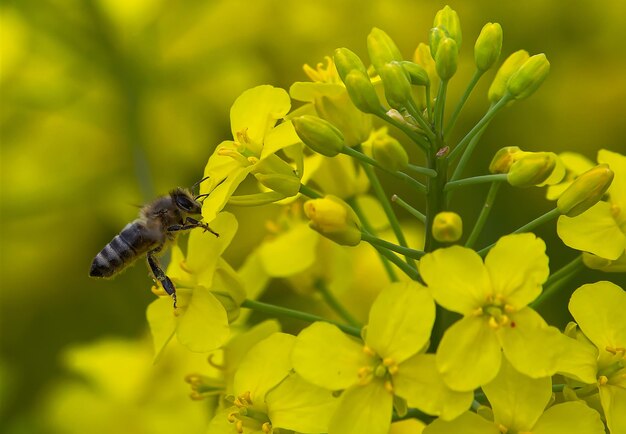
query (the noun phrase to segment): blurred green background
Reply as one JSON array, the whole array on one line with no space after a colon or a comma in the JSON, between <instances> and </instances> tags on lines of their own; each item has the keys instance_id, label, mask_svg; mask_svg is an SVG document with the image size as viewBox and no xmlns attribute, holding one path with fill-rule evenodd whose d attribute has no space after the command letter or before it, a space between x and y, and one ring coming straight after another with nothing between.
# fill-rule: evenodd
<instances>
[{"instance_id":1,"label":"blurred green background","mask_svg":"<svg viewBox=\"0 0 626 434\"><path fill-rule=\"evenodd\" d=\"M435 13L445 2L428 1L282 0L239 1L103 0L24 0L0 2L1 86L0 117L1 149L0 354L0 431L25 432L52 430L44 413L50 389L64 374L60 352L79 343L87 344L105 336L142 338L146 333L145 308L153 298L145 267L141 263L112 281L94 281L86 276L94 255L128 222L136 217L137 206L175 186L189 186L199 179L210 153L220 141L229 138L229 107L241 91L264 82L287 89L292 82L307 80L301 68L304 63L315 64L337 47L347 46L366 58L366 35L376 25L391 35L408 59L419 42L425 42ZM522 47L533 54L545 51L552 66L550 77L535 95L505 111L488 130L467 174L483 174L494 151L503 146L516 145L528 150L576 150L594 160L597 148L626 151L624 112L626 108L626 5L622 0L553 2L535 0L516 2L489 1L449 2L460 15L464 36L461 64L449 91L451 105L458 99L471 75L473 42L486 21L500 22L504 30L503 57ZM483 244L552 208L540 189L515 190L503 187ZM238 213L243 230L228 254L232 264L239 265L251 245L264 235L257 230L263 225L246 211ZM457 136L461 136L478 120L487 107L486 93L493 71L479 85L458 122ZM487 190L477 186L457 195L454 208L472 222ZM563 264L575 256L554 237L554 225L548 225L537 232L548 240L553 268ZM111 361L111 371L125 376L127 363ZM602 274L590 273L579 281L607 278ZM402 187L390 183L391 193Z\"/></svg>"}]
</instances>

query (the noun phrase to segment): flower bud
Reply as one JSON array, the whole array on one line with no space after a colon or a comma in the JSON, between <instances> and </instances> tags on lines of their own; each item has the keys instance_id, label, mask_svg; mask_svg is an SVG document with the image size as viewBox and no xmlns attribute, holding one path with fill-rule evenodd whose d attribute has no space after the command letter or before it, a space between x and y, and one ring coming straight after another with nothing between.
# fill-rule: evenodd
<instances>
[{"instance_id":1,"label":"flower bud","mask_svg":"<svg viewBox=\"0 0 626 434\"><path fill-rule=\"evenodd\" d=\"M498 70L494 79L488 91L488 98L492 103L496 103L503 97L506 92L508 82L512 75L528 60L529 56L528 52L524 50L519 50L519 51L512 53L503 63Z\"/></svg>"},{"instance_id":2,"label":"flower bud","mask_svg":"<svg viewBox=\"0 0 626 434\"><path fill-rule=\"evenodd\" d=\"M557 207L561 213L569 217L574 217L581 214L594 205L600 200L611 184L614 177L614 173L607 164L600 164L577 177L569 187L562 193L557 202Z\"/></svg>"},{"instance_id":3,"label":"flower bud","mask_svg":"<svg viewBox=\"0 0 626 434\"><path fill-rule=\"evenodd\" d=\"M440 42L449 35L445 29L438 27L433 27L429 32L429 39L430 53L433 59L434 59Z\"/></svg>"},{"instance_id":4,"label":"flower bud","mask_svg":"<svg viewBox=\"0 0 626 434\"><path fill-rule=\"evenodd\" d=\"M345 144L342 133L338 129L328 122L318 117L310 115L305 115L293 119L292 121L297 134L303 142L306 145L314 151L318 153L329 157L333 157L339 153Z\"/></svg>"},{"instance_id":5,"label":"flower bud","mask_svg":"<svg viewBox=\"0 0 626 434\"><path fill-rule=\"evenodd\" d=\"M334 53L333 59L338 73L344 83L348 74L355 70L359 71L367 76L367 70L358 55L346 48L337 48Z\"/></svg>"},{"instance_id":6,"label":"flower bud","mask_svg":"<svg viewBox=\"0 0 626 434\"><path fill-rule=\"evenodd\" d=\"M611 272L622 273L626 272L626 253L621 255L618 259L614 260L603 258L587 252L583 252L582 256L584 264L589 268L606 272Z\"/></svg>"},{"instance_id":7,"label":"flower bud","mask_svg":"<svg viewBox=\"0 0 626 434\"><path fill-rule=\"evenodd\" d=\"M354 105L363 112L373 114L384 112L375 89L370 80L368 75L356 70L354 70L348 74L344 81L348 94Z\"/></svg>"},{"instance_id":8,"label":"flower bud","mask_svg":"<svg viewBox=\"0 0 626 434\"><path fill-rule=\"evenodd\" d=\"M529 153L513 163L508 173L507 180L510 185L517 187L528 187L540 184L548 178L556 166L556 154L547 152Z\"/></svg>"},{"instance_id":9,"label":"flower bud","mask_svg":"<svg viewBox=\"0 0 626 434\"><path fill-rule=\"evenodd\" d=\"M458 241L462 235L462 220L460 216L453 212L440 212L434 218L432 226L432 235L436 241L449 243Z\"/></svg>"},{"instance_id":10,"label":"flower bud","mask_svg":"<svg viewBox=\"0 0 626 434\"><path fill-rule=\"evenodd\" d=\"M489 169L490 173L508 173L512 165L516 160L515 155L523 151L518 147L516 146L511 146L502 148L496 152L490 164Z\"/></svg>"},{"instance_id":11,"label":"flower bud","mask_svg":"<svg viewBox=\"0 0 626 434\"><path fill-rule=\"evenodd\" d=\"M550 69L550 65L544 53L530 57L512 76L507 83L507 91L518 100L524 99L536 91L548 75Z\"/></svg>"},{"instance_id":12,"label":"flower bud","mask_svg":"<svg viewBox=\"0 0 626 434\"><path fill-rule=\"evenodd\" d=\"M378 28L373 28L367 38L367 45L370 58L371 61L377 71L384 65L393 61L402 61L402 56L394 41L382 30Z\"/></svg>"},{"instance_id":13,"label":"flower bud","mask_svg":"<svg viewBox=\"0 0 626 434\"><path fill-rule=\"evenodd\" d=\"M385 98L391 107L400 110L408 106L408 102L411 97L411 84L406 72L398 62L392 62L381 66L378 70L380 76L382 80L385 92Z\"/></svg>"},{"instance_id":14,"label":"flower bud","mask_svg":"<svg viewBox=\"0 0 626 434\"><path fill-rule=\"evenodd\" d=\"M313 199L304 203L304 211L306 215L310 220L309 226L316 231L325 237L341 245L351 246L355 246L359 244L361 239L361 225L359 219L350 206L340 199L332 195L328 195L320 199Z\"/></svg>"},{"instance_id":15,"label":"flower bud","mask_svg":"<svg viewBox=\"0 0 626 434\"><path fill-rule=\"evenodd\" d=\"M435 58L436 68L438 76L440 77L443 82L448 81L457 72L458 50L455 40L451 38L444 38L439 44Z\"/></svg>"},{"instance_id":16,"label":"flower bud","mask_svg":"<svg viewBox=\"0 0 626 434\"><path fill-rule=\"evenodd\" d=\"M422 86L426 86L430 85L430 81L428 73L422 66L412 62L406 61L399 62L406 73L412 85Z\"/></svg>"},{"instance_id":17,"label":"flower bud","mask_svg":"<svg viewBox=\"0 0 626 434\"><path fill-rule=\"evenodd\" d=\"M455 40L457 47L460 48L462 41L462 35L459 17L456 11L455 11L447 5L443 9L439 10L436 15L433 23L433 27L440 27L446 30L449 37Z\"/></svg>"},{"instance_id":18,"label":"flower bud","mask_svg":"<svg viewBox=\"0 0 626 434\"><path fill-rule=\"evenodd\" d=\"M274 191L282 194L286 197L290 197L294 196L299 192L301 181L295 174L289 175L271 173L269 174L258 173L254 175L260 183L266 187Z\"/></svg>"},{"instance_id":19,"label":"flower bud","mask_svg":"<svg viewBox=\"0 0 626 434\"><path fill-rule=\"evenodd\" d=\"M408 154L402 145L394 138L387 133L387 127L382 128L373 132L368 140L364 145L370 145L372 157L384 168L391 171L403 170L408 166L409 162Z\"/></svg>"},{"instance_id":20,"label":"flower bud","mask_svg":"<svg viewBox=\"0 0 626 434\"><path fill-rule=\"evenodd\" d=\"M477 39L475 44L474 51L475 63L478 70L483 72L491 68L498 59L501 51L503 35L501 27L499 23L487 23L482 29L480 34Z\"/></svg>"}]
</instances>

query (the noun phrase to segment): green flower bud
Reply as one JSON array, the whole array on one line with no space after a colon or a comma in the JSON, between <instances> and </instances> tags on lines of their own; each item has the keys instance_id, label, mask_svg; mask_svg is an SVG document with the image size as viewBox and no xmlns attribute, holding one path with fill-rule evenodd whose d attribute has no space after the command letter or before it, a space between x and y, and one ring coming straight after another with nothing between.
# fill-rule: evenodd
<instances>
[{"instance_id":1,"label":"green flower bud","mask_svg":"<svg viewBox=\"0 0 626 434\"><path fill-rule=\"evenodd\" d=\"M476 66L479 71L485 71L491 68L498 59L501 51L503 35L501 27L499 23L487 23L482 29L480 34L477 39L475 44L474 51L475 62Z\"/></svg>"},{"instance_id":2,"label":"green flower bud","mask_svg":"<svg viewBox=\"0 0 626 434\"><path fill-rule=\"evenodd\" d=\"M364 74L360 71L354 70L345 77L344 83L349 96L355 106L360 110L365 113L377 114L384 110L378 98L376 91L367 74Z\"/></svg>"},{"instance_id":3,"label":"green flower bud","mask_svg":"<svg viewBox=\"0 0 626 434\"><path fill-rule=\"evenodd\" d=\"M557 207L561 213L569 217L574 217L583 213L597 203L608 189L612 182L614 177L614 173L607 164L600 164L577 177L569 187L562 193L557 202Z\"/></svg>"},{"instance_id":4,"label":"green flower bud","mask_svg":"<svg viewBox=\"0 0 626 434\"><path fill-rule=\"evenodd\" d=\"M510 146L502 148L496 152L489 166L490 173L508 173L512 165L515 161L515 155L523 151L518 147L516 146Z\"/></svg>"},{"instance_id":5,"label":"green flower bud","mask_svg":"<svg viewBox=\"0 0 626 434\"><path fill-rule=\"evenodd\" d=\"M503 63L498 70L494 79L488 91L488 98L490 102L495 103L499 101L503 97L506 92L508 82L512 75L528 60L529 56L528 52L524 50L520 50L510 55Z\"/></svg>"},{"instance_id":6,"label":"green flower bud","mask_svg":"<svg viewBox=\"0 0 626 434\"><path fill-rule=\"evenodd\" d=\"M387 132L387 127L382 128L373 132L368 140L364 145L371 147L371 153L373 158L384 168L391 171L403 170L408 166L409 162L408 154L399 141L392 137Z\"/></svg>"},{"instance_id":7,"label":"green flower bud","mask_svg":"<svg viewBox=\"0 0 626 434\"><path fill-rule=\"evenodd\" d=\"M455 11L447 5L443 9L439 10L436 15L433 23L433 27L440 27L446 30L450 38L454 39L458 48L461 48L462 39L462 35L460 21L457 12Z\"/></svg>"},{"instance_id":8,"label":"green flower bud","mask_svg":"<svg viewBox=\"0 0 626 434\"><path fill-rule=\"evenodd\" d=\"M426 86L430 85L430 81L428 73L422 66L412 62L406 61L399 62L408 76L412 85L422 86Z\"/></svg>"},{"instance_id":9,"label":"green flower bud","mask_svg":"<svg viewBox=\"0 0 626 434\"><path fill-rule=\"evenodd\" d=\"M402 61L402 55L392 39L382 30L378 28L373 28L367 38L367 45L370 58L371 61L377 71L384 65L393 61Z\"/></svg>"},{"instance_id":10,"label":"green flower bud","mask_svg":"<svg viewBox=\"0 0 626 434\"><path fill-rule=\"evenodd\" d=\"M346 145L352 147L362 143L368 138L372 128L372 117L358 109L352 102L347 92L343 92L339 95L333 96L319 95L314 101L315 109L319 117L328 121L342 132Z\"/></svg>"},{"instance_id":11,"label":"green flower bud","mask_svg":"<svg viewBox=\"0 0 626 434\"><path fill-rule=\"evenodd\" d=\"M340 199L332 195L328 195L323 198L310 200L304 203L304 211L307 217L310 219L309 226L316 231L325 237L341 245L351 246L355 246L359 244L361 240L361 225L357 216L350 206Z\"/></svg>"},{"instance_id":12,"label":"green flower bud","mask_svg":"<svg viewBox=\"0 0 626 434\"><path fill-rule=\"evenodd\" d=\"M286 197L291 197L296 195L299 191L301 183L300 178L294 174L290 175L278 174L273 173L267 174L258 173L254 175L260 183L266 187L278 193L282 194Z\"/></svg>"},{"instance_id":13,"label":"green flower bud","mask_svg":"<svg viewBox=\"0 0 626 434\"><path fill-rule=\"evenodd\" d=\"M400 64L397 62L392 62L381 66L378 71L383 83L385 94L385 98L391 107L400 110L408 106L408 101L411 96L411 84L407 74Z\"/></svg>"},{"instance_id":14,"label":"green flower bud","mask_svg":"<svg viewBox=\"0 0 626 434\"><path fill-rule=\"evenodd\" d=\"M516 100L520 100L529 96L536 91L548 75L550 69L550 65L544 53L530 57L512 76L507 83L507 89L510 94L514 96Z\"/></svg>"},{"instance_id":15,"label":"green flower bud","mask_svg":"<svg viewBox=\"0 0 626 434\"><path fill-rule=\"evenodd\" d=\"M429 38L430 54L434 60L439 44L444 38L449 37L447 32L445 29L438 27L433 27L429 32Z\"/></svg>"},{"instance_id":16,"label":"green flower bud","mask_svg":"<svg viewBox=\"0 0 626 434\"><path fill-rule=\"evenodd\" d=\"M510 185L517 187L528 187L540 184L549 177L556 166L556 154L547 152L537 152L535 153L529 153L513 163L508 173L507 180Z\"/></svg>"},{"instance_id":17,"label":"green flower bud","mask_svg":"<svg viewBox=\"0 0 626 434\"><path fill-rule=\"evenodd\" d=\"M367 69L357 54L346 48L339 48L335 50L333 58L336 68L342 80L345 83L346 78L349 73L355 70L359 71L367 77Z\"/></svg>"},{"instance_id":18,"label":"green flower bud","mask_svg":"<svg viewBox=\"0 0 626 434\"><path fill-rule=\"evenodd\" d=\"M436 69L438 74L442 81L448 81L455 74L457 69L458 53L457 45L454 39L450 38L444 38L439 44L435 57Z\"/></svg>"},{"instance_id":19,"label":"green flower bud","mask_svg":"<svg viewBox=\"0 0 626 434\"><path fill-rule=\"evenodd\" d=\"M318 117L309 115L305 115L293 119L292 121L297 134L303 142L307 146L317 153L330 157L336 156L341 150L345 143L342 133L338 129L328 122Z\"/></svg>"},{"instance_id":20,"label":"green flower bud","mask_svg":"<svg viewBox=\"0 0 626 434\"><path fill-rule=\"evenodd\" d=\"M453 212L440 212L434 218L432 226L432 234L435 240L448 243L457 241L461 238L463 229L461 216Z\"/></svg>"}]
</instances>

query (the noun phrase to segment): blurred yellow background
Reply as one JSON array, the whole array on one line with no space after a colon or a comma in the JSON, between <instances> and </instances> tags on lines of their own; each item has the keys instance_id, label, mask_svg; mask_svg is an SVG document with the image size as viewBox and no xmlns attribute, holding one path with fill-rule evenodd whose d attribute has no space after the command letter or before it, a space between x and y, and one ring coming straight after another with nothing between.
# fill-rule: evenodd
<instances>
[{"instance_id":1,"label":"blurred yellow background","mask_svg":"<svg viewBox=\"0 0 626 434\"><path fill-rule=\"evenodd\" d=\"M146 332L145 308L153 297L144 264L139 264L111 282L88 279L88 268L94 256L125 224L136 217L137 206L175 186L189 186L199 179L212 149L229 135L229 106L244 89L266 82L287 89L292 82L304 80L303 63L316 64L337 47L348 46L366 59L366 36L373 25L382 28L393 38L408 59L419 42L425 42L435 13L446 2L407 0L223 1L119 0L24 0L0 2L1 59L0 70L1 195L0 314L0 431L16 433L53 430L54 424L41 414L49 398L48 390L64 375L61 351L79 343L87 344L107 335L142 339ZM505 111L489 128L467 174L483 174L496 148L513 145L529 150L578 151L594 160L597 148L626 151L626 46L626 4L622 0L553 2L534 0L515 2L490 1L450 2L461 18L464 39L460 67L449 91L450 105L455 103L472 74L472 45L482 26L489 21L501 23L504 30L503 57L522 47L533 54L545 51L552 66L548 80L535 95ZM504 187L484 239L489 241L552 208L539 189L515 190ZM490 72L477 88L457 124L457 136L462 136L485 112ZM228 255L238 265L250 247L263 234L253 231L253 216L239 211L243 229ZM456 196L455 208L473 221L487 189L476 187ZM548 252L555 267L574 257L555 237L553 224L538 232L552 242ZM112 362L110 368L116 375L125 376L127 364Z\"/></svg>"}]
</instances>

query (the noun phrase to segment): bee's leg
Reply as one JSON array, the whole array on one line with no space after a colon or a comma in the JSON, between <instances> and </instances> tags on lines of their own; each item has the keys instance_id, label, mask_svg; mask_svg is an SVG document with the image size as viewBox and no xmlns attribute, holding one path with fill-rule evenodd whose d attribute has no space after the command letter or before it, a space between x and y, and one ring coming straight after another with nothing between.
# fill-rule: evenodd
<instances>
[{"instance_id":1,"label":"bee's leg","mask_svg":"<svg viewBox=\"0 0 626 434\"><path fill-rule=\"evenodd\" d=\"M167 293L171 296L174 301L174 308L176 308L176 304L177 300L176 295L176 291L173 283L161 268L159 263L157 259L154 255L162 249L160 248L148 252L147 257L148 263L151 270L155 277L161 284Z\"/></svg>"},{"instance_id":2,"label":"bee's leg","mask_svg":"<svg viewBox=\"0 0 626 434\"><path fill-rule=\"evenodd\" d=\"M203 228L205 231L209 231L217 237L219 237L219 234L211 229L206 223L202 222L190 217L187 217L184 224L182 225L179 224L168 227L168 232L172 232L184 230L188 230L199 227Z\"/></svg>"}]
</instances>

